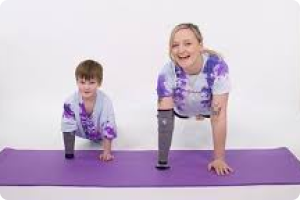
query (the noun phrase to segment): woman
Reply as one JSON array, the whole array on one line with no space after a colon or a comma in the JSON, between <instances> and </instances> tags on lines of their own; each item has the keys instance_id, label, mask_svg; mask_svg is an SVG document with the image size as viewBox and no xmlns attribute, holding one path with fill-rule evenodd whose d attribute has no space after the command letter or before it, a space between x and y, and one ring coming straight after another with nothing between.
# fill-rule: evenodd
<instances>
[{"instance_id":1,"label":"woman","mask_svg":"<svg viewBox=\"0 0 300 200\"><path fill-rule=\"evenodd\" d=\"M158 116L159 147L157 169L165 170L169 168L168 161L168 156L170 148L174 126L174 116L181 118L195 117L198 119L210 118L211 122L214 147L214 155L213 159L208 165L208 170L214 170L219 175L223 175L228 174L234 170L226 163L225 158L226 124L226 112L230 85L227 66L223 59L214 51L203 48L203 39L201 33L196 25L188 23L177 25L172 31L169 44L169 53L171 61L164 66L159 75L157 87L158 101Z\"/></svg>"}]
</instances>

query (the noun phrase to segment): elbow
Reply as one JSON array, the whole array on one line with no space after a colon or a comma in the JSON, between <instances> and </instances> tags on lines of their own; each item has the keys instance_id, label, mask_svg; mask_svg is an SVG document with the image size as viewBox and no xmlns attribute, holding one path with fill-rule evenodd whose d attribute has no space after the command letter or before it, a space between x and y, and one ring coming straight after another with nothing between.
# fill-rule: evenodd
<instances>
[{"instance_id":1,"label":"elbow","mask_svg":"<svg viewBox=\"0 0 300 200\"><path fill-rule=\"evenodd\" d=\"M221 115L211 115L211 123L214 124L226 124L226 114L224 113L219 114Z\"/></svg>"},{"instance_id":2,"label":"elbow","mask_svg":"<svg viewBox=\"0 0 300 200\"><path fill-rule=\"evenodd\" d=\"M222 120L220 116L213 116L215 115L211 116L211 123L213 124L217 124L221 122L219 121L223 121Z\"/></svg>"}]
</instances>

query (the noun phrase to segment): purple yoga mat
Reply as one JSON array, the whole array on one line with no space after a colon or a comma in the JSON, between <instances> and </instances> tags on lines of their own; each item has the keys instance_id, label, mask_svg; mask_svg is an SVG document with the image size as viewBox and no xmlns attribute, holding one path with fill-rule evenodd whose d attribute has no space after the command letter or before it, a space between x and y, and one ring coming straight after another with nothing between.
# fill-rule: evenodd
<instances>
[{"instance_id":1,"label":"purple yoga mat","mask_svg":"<svg viewBox=\"0 0 300 200\"><path fill-rule=\"evenodd\" d=\"M215 174L207 171L207 165L212 155L212 151L204 150L175 150L170 153L170 161L171 169L167 171L159 171L154 167L156 163L156 151L114 151L115 160L111 162L105 163L98 160L99 151L91 150L86 150L76 151L75 160L64 160L64 151L58 150L15 150L6 148L0 154L0 185L5 186L83 186L106 187L175 187L198 186L230 186L253 185L294 184L300 184L300 163L292 153L287 148L269 149L243 150L226 150L228 163L235 169L235 173L225 176L218 176Z\"/></svg>"}]
</instances>

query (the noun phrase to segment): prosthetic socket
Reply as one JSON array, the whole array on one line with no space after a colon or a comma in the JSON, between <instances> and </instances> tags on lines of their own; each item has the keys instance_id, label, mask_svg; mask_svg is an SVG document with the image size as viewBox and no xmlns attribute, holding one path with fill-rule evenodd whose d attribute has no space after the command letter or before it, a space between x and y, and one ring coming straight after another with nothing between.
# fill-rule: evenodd
<instances>
[{"instance_id":1,"label":"prosthetic socket","mask_svg":"<svg viewBox=\"0 0 300 200\"><path fill-rule=\"evenodd\" d=\"M74 149L75 139L75 135L72 133L68 132L64 132L63 134L64 144L65 150L65 154L66 158L73 158L74 156Z\"/></svg>"},{"instance_id":2,"label":"prosthetic socket","mask_svg":"<svg viewBox=\"0 0 300 200\"><path fill-rule=\"evenodd\" d=\"M158 159L159 162L167 163L168 161L168 157L171 145L173 132L174 128L174 114L173 109L169 109L171 110L158 110L158 116L157 114L158 122L158 140L159 144Z\"/></svg>"}]
</instances>

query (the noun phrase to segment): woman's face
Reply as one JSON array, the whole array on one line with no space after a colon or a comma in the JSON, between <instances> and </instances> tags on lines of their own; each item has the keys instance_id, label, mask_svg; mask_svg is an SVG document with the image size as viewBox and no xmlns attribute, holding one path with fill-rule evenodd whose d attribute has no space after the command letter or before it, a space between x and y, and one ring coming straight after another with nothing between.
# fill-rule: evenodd
<instances>
[{"instance_id":1,"label":"woman's face","mask_svg":"<svg viewBox=\"0 0 300 200\"><path fill-rule=\"evenodd\" d=\"M202 50L202 45L198 40L193 32L189 29L179 29L174 35L173 40L171 44L171 55L174 61L180 66L184 69L192 69L196 67L199 63L200 57L200 53Z\"/></svg>"}]
</instances>

